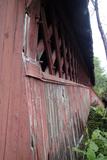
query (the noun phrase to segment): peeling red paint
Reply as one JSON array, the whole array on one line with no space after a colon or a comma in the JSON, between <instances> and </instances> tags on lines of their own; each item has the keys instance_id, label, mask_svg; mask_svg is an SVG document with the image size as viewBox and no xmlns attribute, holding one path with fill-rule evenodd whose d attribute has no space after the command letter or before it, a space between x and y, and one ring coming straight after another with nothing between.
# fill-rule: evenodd
<instances>
[{"instance_id":1,"label":"peeling red paint","mask_svg":"<svg viewBox=\"0 0 107 160\"><path fill-rule=\"evenodd\" d=\"M57 72L56 76L47 74L48 72L43 73L40 68L39 62L34 59L34 51L36 47L37 52L43 51L44 49L43 41L40 41L39 45L30 43L30 47L27 40L32 39L33 32L32 34L33 27L27 38L24 32L26 28L27 31L30 29L25 27L24 29L25 10L26 6L25 0L0 0L0 15L1 19L0 30L0 160L66 160L70 159L72 160L76 160L76 156L71 150L72 146L76 146L77 145L82 134L86 123L90 105L95 97L100 102L101 102L95 93L88 87L75 82L69 80L71 77L68 78L68 80L63 79L64 75L60 74L60 79ZM83 83L83 74L80 73L79 82ZM33 5L34 1L28 0L27 4L31 4L30 7ZM37 6L36 18L40 18L38 16L39 9ZM55 29L56 39L61 44L60 40L58 40L57 33ZM52 33L52 28L50 26L49 32L51 36ZM61 59L61 65L64 63ZM60 71L61 73L61 66L59 66ZM57 53L59 49L57 45ZM35 32L38 32L36 27ZM57 58L54 55L53 59ZM32 19L32 20L34 24L34 19ZM32 12L30 16L32 17ZM87 79L87 75L86 77L84 79ZM60 56L59 59L60 62Z\"/></svg>"}]
</instances>

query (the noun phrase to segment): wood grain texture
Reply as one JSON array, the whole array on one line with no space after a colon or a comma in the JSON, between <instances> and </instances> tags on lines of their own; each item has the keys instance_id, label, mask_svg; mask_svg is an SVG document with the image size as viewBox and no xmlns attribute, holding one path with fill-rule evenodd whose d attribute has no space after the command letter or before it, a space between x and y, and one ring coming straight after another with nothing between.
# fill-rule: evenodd
<instances>
[{"instance_id":1,"label":"wood grain texture","mask_svg":"<svg viewBox=\"0 0 107 160\"><path fill-rule=\"evenodd\" d=\"M36 68L37 63L31 59L35 57L34 55L35 45L39 51L45 50L41 40L40 45L30 44L30 48L31 54L21 53L29 50L23 50L24 32L25 4L26 4L24 0L0 0L0 16L1 20L0 29L0 160L76 160L77 158L75 154L71 150L72 146L76 146L77 145L82 134L86 123L89 111L89 107L95 97L98 101L99 99L96 94L92 91L90 87L84 86L73 82L69 83L69 81L63 80L54 76L48 75L41 73L41 70L37 71ZM29 74L26 74L26 61L28 64L28 59L30 64L30 69ZM82 83L82 78L88 80L86 76L82 77L81 73L77 73L79 74L79 79ZM61 69L64 63L64 58L59 60ZM60 47L61 43L57 34L56 38ZM50 26L49 32L50 36L52 33L52 29ZM52 56L52 61L55 61L56 57ZM80 72L85 75L83 70L81 68ZM74 63L69 64L73 67ZM43 79L41 81L40 73ZM69 58L72 59L72 58L69 54ZM51 70L53 68L51 63ZM38 32L37 29L35 34ZM30 0L28 2L32 3ZM88 83L86 80L86 84ZM32 36L32 30L31 33Z\"/></svg>"},{"instance_id":2,"label":"wood grain texture","mask_svg":"<svg viewBox=\"0 0 107 160\"><path fill-rule=\"evenodd\" d=\"M29 136L30 131L27 105L26 98L24 78L24 67L22 67L22 59L21 52L22 54L23 34L24 18L25 2L21 0L14 0L8 1L10 0L3 0L5 1L0 1L0 7L1 23L0 28L1 26L0 35L0 57L1 55L0 62L0 70L1 74L0 79L0 102L1 100L0 107L0 140L1 144L0 155L0 159L3 160L18 159L22 160L26 159L31 159L32 156L30 148L30 134Z\"/></svg>"}]
</instances>

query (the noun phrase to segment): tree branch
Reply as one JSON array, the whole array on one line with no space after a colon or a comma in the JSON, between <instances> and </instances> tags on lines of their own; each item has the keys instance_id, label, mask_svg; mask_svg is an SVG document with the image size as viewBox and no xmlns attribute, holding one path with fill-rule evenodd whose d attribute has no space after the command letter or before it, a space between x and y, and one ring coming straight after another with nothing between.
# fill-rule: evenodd
<instances>
[{"instance_id":1,"label":"tree branch","mask_svg":"<svg viewBox=\"0 0 107 160\"><path fill-rule=\"evenodd\" d=\"M92 0L91 1L95 9L95 2L96 1Z\"/></svg>"},{"instance_id":2,"label":"tree branch","mask_svg":"<svg viewBox=\"0 0 107 160\"><path fill-rule=\"evenodd\" d=\"M99 10L98 5L98 0L91 0L92 3L95 9L96 13L96 17L98 26L101 36L103 43L106 55L106 59L107 57L107 38L105 33L104 32L101 21L100 20Z\"/></svg>"},{"instance_id":3,"label":"tree branch","mask_svg":"<svg viewBox=\"0 0 107 160\"><path fill-rule=\"evenodd\" d=\"M95 4L96 16L99 30L102 38L105 50L106 54L106 58L107 56L107 39L102 26L100 19L98 5L98 0L95 0Z\"/></svg>"}]
</instances>

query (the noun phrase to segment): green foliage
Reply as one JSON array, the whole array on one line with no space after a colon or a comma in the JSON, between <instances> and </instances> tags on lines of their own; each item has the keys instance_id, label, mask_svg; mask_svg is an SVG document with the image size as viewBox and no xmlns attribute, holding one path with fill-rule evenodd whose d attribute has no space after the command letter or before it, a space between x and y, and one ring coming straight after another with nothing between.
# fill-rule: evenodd
<instances>
[{"instance_id":1,"label":"green foliage","mask_svg":"<svg viewBox=\"0 0 107 160\"><path fill-rule=\"evenodd\" d=\"M94 88L97 94L102 98L103 97L104 99L107 95L107 73L106 75L104 70L100 65L100 60L96 57L94 57L94 64L95 70L94 68L95 74L95 87Z\"/></svg>"},{"instance_id":2,"label":"green foliage","mask_svg":"<svg viewBox=\"0 0 107 160\"><path fill-rule=\"evenodd\" d=\"M88 119L87 124L89 134L90 136L95 129L99 129L103 131L107 131L107 114L106 110L102 107L98 107L94 108L96 107L91 107L90 112Z\"/></svg>"},{"instance_id":3,"label":"green foliage","mask_svg":"<svg viewBox=\"0 0 107 160\"><path fill-rule=\"evenodd\" d=\"M86 129L84 138L81 144L78 148L75 148L73 149L74 151L80 153L78 154L82 154L85 160L107 160L107 113L105 109L101 107L96 108L92 107L90 111L90 112L88 120L87 127Z\"/></svg>"}]
</instances>

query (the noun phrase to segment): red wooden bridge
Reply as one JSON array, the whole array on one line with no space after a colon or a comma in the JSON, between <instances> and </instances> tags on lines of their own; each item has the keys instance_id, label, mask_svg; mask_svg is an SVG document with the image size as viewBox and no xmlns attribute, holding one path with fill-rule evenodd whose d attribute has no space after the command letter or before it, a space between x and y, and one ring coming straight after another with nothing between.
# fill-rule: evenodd
<instances>
[{"instance_id":1,"label":"red wooden bridge","mask_svg":"<svg viewBox=\"0 0 107 160\"><path fill-rule=\"evenodd\" d=\"M78 5L78 0L72 2L71 7L74 8L72 15L74 15L73 28L67 19L67 8L63 6L68 3L67 7L69 7L69 1L54 1L53 4L48 1L32 0L33 1L21 0L0 0L0 160L76 160L76 155L72 152L71 148L77 145L82 134L86 123L90 105L94 101L94 97L101 105L101 102L91 89L94 82L93 73L92 54L88 48L88 43L91 43L88 38L92 36L84 35L85 31L83 26L83 32L81 29L82 23L87 28L85 25L84 15L82 18L82 10L86 9ZM81 23L76 17L80 12ZM87 51L81 47L86 46ZM77 15L73 12L76 8ZM77 29L78 22L80 26ZM87 19L89 22L89 18L87 15ZM62 7L66 8L64 11Z\"/></svg>"}]
</instances>

